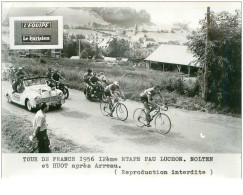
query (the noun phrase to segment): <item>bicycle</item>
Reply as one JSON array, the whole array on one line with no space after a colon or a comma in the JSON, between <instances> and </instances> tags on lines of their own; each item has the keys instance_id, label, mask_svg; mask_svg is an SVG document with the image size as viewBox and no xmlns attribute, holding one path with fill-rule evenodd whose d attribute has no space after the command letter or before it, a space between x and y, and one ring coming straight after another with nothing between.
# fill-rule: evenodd
<instances>
[{"instance_id":1,"label":"bicycle","mask_svg":"<svg viewBox=\"0 0 243 195\"><path fill-rule=\"evenodd\" d=\"M171 128L171 121L169 117L164 113L161 112L163 111L167 111L168 109L168 107L164 105L159 106L161 107L156 108L153 112L150 121L151 122L154 118L156 130L161 134L165 135L165 134L169 133L169 132ZM135 123L138 127L142 127L147 126L146 116L146 112L145 108L138 108L134 111L133 115L133 119Z\"/></svg>"},{"instance_id":2,"label":"bicycle","mask_svg":"<svg viewBox=\"0 0 243 195\"><path fill-rule=\"evenodd\" d=\"M119 98L117 98L113 101L115 102L112 105L112 109L110 110L109 106L109 102L105 101L101 101L100 106L101 111L103 115L107 116L111 116L115 111L117 116L121 121L125 121L127 119L128 115L128 111L125 105L119 102L123 99Z\"/></svg>"}]
</instances>

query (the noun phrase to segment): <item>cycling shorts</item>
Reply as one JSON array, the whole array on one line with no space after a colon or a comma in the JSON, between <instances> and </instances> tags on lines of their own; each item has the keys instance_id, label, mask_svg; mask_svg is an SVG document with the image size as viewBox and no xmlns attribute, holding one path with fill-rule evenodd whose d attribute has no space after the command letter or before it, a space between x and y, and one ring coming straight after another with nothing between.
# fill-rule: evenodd
<instances>
[{"instance_id":1,"label":"cycling shorts","mask_svg":"<svg viewBox=\"0 0 243 195\"><path fill-rule=\"evenodd\" d=\"M141 96L141 101L142 103L147 102L148 104L148 97L146 96ZM152 98L151 99L152 101Z\"/></svg>"}]
</instances>

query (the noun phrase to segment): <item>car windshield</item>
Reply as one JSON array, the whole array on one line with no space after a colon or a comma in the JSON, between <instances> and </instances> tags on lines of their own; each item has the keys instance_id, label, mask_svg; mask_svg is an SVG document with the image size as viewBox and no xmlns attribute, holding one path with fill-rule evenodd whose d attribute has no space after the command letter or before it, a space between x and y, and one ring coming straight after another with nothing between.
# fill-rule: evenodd
<instances>
[{"instance_id":1,"label":"car windshield","mask_svg":"<svg viewBox=\"0 0 243 195\"><path fill-rule=\"evenodd\" d=\"M24 85L27 86L41 85L46 84L45 79L46 78L32 78L34 79L24 80Z\"/></svg>"}]
</instances>

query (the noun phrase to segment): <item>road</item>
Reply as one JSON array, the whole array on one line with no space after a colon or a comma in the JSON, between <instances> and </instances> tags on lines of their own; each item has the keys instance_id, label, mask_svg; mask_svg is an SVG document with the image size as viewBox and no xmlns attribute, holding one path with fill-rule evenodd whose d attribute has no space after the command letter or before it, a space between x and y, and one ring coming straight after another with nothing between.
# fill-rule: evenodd
<instances>
[{"instance_id":1,"label":"road","mask_svg":"<svg viewBox=\"0 0 243 195\"><path fill-rule=\"evenodd\" d=\"M91 148L95 148L106 153L241 153L241 118L236 118L228 116L216 114L210 114L197 111L191 111L171 108L165 113L170 117L172 124L172 128L168 135L161 135L152 127L147 127L139 128L134 124L132 118L133 112L137 107L142 107L141 103L129 100L124 102L128 109L129 115L127 120L123 122L116 118L107 117L102 115L99 106L99 102L91 102L87 100L81 91L70 89L70 97L60 109L47 112L47 120L48 126L54 134L70 139L77 144L86 146ZM27 119L32 120L35 114L27 111L21 106L7 102L4 96L6 90L10 85L6 82L2 82L2 107L13 113L17 114Z\"/></svg>"}]
</instances>

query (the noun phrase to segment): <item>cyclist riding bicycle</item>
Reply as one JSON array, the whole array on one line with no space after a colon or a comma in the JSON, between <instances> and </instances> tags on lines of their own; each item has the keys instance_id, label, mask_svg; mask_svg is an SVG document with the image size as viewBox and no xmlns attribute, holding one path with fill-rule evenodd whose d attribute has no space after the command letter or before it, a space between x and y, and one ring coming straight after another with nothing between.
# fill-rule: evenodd
<instances>
[{"instance_id":1,"label":"cyclist riding bicycle","mask_svg":"<svg viewBox=\"0 0 243 195\"><path fill-rule=\"evenodd\" d=\"M151 112L155 109L159 107L159 106L153 99L154 96L159 95L162 100L164 104L164 99L161 95L160 92L160 87L157 85L153 87L145 90L140 94L141 100L143 104L146 111L146 117L147 127L151 127L150 123L151 121L150 112ZM151 109L150 107L151 105Z\"/></svg>"},{"instance_id":2,"label":"cyclist riding bicycle","mask_svg":"<svg viewBox=\"0 0 243 195\"><path fill-rule=\"evenodd\" d=\"M110 116L112 117L113 115L113 109L112 111L113 104L112 99L114 99L114 101L119 97L123 98L121 99L126 99L126 98L124 94L120 89L119 87L119 83L116 81L112 84L111 84L105 88L105 91L104 91L107 98L107 100L109 104L109 108L111 112Z\"/></svg>"}]
</instances>

